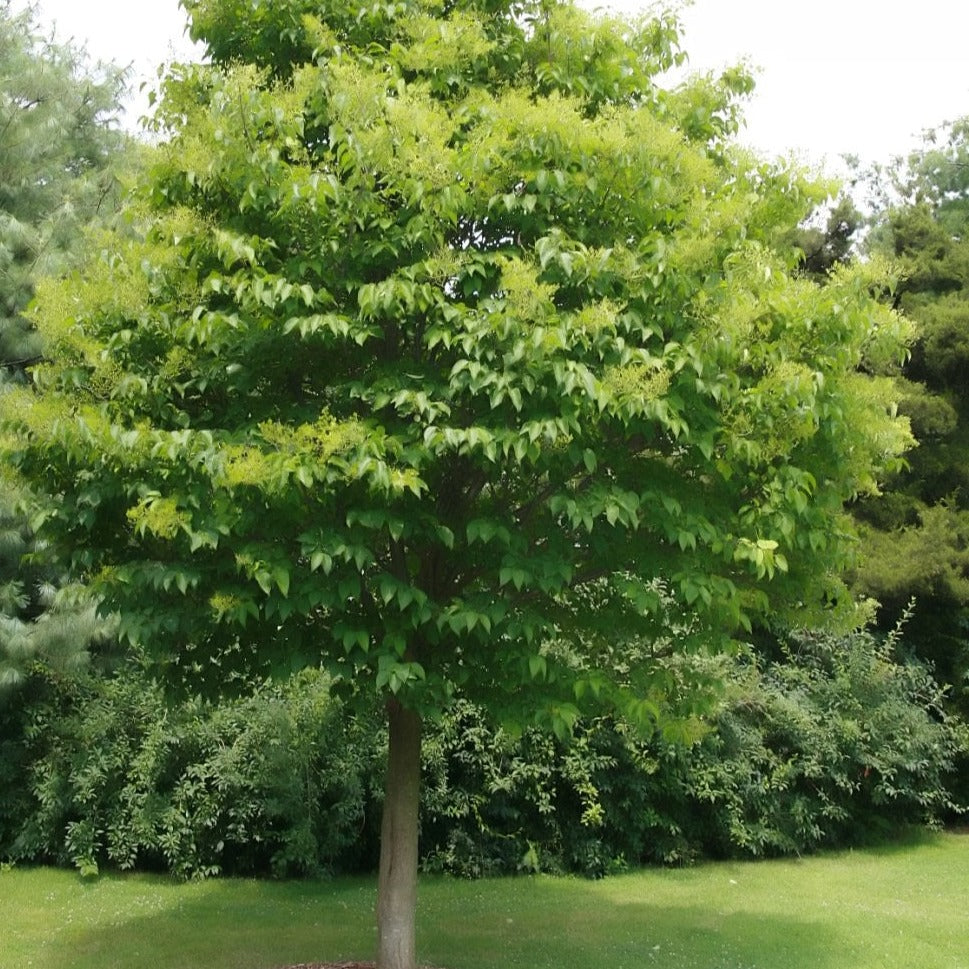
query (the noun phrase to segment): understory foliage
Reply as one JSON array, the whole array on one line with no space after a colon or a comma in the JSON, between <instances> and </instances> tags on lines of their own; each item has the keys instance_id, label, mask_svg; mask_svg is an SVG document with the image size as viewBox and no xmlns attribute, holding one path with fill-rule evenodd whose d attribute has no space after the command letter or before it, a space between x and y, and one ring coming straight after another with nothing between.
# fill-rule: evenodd
<instances>
[{"instance_id":1,"label":"understory foliage","mask_svg":"<svg viewBox=\"0 0 969 969\"><path fill-rule=\"evenodd\" d=\"M18 702L0 709L4 738L1 762L17 768L0 797L0 829L4 856L73 865L87 875L100 867L164 869L184 877L226 873L317 874L335 864L357 867L353 859L366 848L365 825L374 794L369 787L379 775L380 740L368 722L346 722L341 703L330 697L326 678L306 672L283 687L263 685L247 697L214 705L198 699L171 706L156 683L133 665L112 676L66 680L38 674Z\"/></svg>"},{"instance_id":2,"label":"understory foliage","mask_svg":"<svg viewBox=\"0 0 969 969\"><path fill-rule=\"evenodd\" d=\"M598 875L643 862L681 864L703 857L757 857L803 853L826 847L859 843L905 826L935 821L954 810L949 788L955 757L966 745L965 732L942 711L942 691L921 665L896 659L893 646L862 632L844 637L805 633L790 637L775 660L763 660L752 650L739 657L705 658L727 686L709 732L692 744L644 739L620 720L604 719L584 723L570 746L531 733L514 740L483 727L471 706L447 723L434 740L426 795L425 866L474 875L521 870L566 870Z\"/></svg>"},{"instance_id":3,"label":"understory foliage","mask_svg":"<svg viewBox=\"0 0 969 969\"><path fill-rule=\"evenodd\" d=\"M692 741L646 740L624 722L609 718L582 721L568 744L534 728L515 735L488 724L479 708L462 701L430 732L425 744L422 856L425 869L471 876L528 871L570 871L595 876L643 863L684 864L701 857L784 855L861 842L912 824L931 823L954 809L947 792L954 755L967 742L943 711L940 690L922 666L896 658L897 643L859 634L843 637L801 633L788 639L772 660L745 655L689 660L727 684L709 731ZM367 717L350 718L323 675L305 673L285 686L262 686L247 697L214 705L196 700L171 708L145 674L132 667L116 677L68 681L37 676L18 707L2 710L6 771L0 797L0 854L7 859L54 861L94 872L98 866L164 868L187 878L215 873L293 875L374 868L386 733Z\"/></svg>"}]
</instances>

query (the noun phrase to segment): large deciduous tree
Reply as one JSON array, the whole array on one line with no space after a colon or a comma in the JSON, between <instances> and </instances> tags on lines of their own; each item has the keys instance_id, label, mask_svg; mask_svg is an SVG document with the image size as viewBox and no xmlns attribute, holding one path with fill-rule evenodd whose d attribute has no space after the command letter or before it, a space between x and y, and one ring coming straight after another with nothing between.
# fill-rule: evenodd
<instances>
[{"instance_id":1,"label":"large deciduous tree","mask_svg":"<svg viewBox=\"0 0 969 969\"><path fill-rule=\"evenodd\" d=\"M421 723L461 694L504 716L566 733L584 704L608 704L647 726L663 720L663 649L718 644L770 609L847 605L836 573L847 547L843 500L870 487L907 441L907 425L891 415L890 384L863 374L898 356L908 325L869 295L881 284L872 266L838 271L825 288L789 275L797 254L783 242L818 196L795 172L763 164L729 145L749 78L737 71L662 92L655 78L679 58L675 23L666 17L635 25L595 18L567 4L416 0L373 6L349 0L187 0L195 37L207 43L214 64L180 68L165 83L156 124L166 137L135 216L150 227L142 240L108 239L82 275L42 291L35 316L51 358L33 371L37 388L5 398L6 452L21 470L62 495L43 530L122 616L125 634L159 654L170 674L226 686L244 670L326 664L344 684L383 696L391 729L377 907L380 969L413 969Z\"/></svg>"},{"instance_id":2,"label":"large deciduous tree","mask_svg":"<svg viewBox=\"0 0 969 969\"><path fill-rule=\"evenodd\" d=\"M118 199L111 164L122 142L114 122L122 86L122 73L110 67L92 67L77 48L56 43L42 33L31 9L15 13L8 0L0 1L0 393L23 381L27 366L41 357L41 337L23 314L40 276L65 270L79 255L84 227L99 217L115 211ZM0 691L19 682L32 662L41 657L64 668L85 662L87 645L104 630L89 605L78 602L75 589L61 589L61 568L48 560L31 532L28 510L32 502L26 490L2 468L0 472Z\"/></svg>"}]
</instances>

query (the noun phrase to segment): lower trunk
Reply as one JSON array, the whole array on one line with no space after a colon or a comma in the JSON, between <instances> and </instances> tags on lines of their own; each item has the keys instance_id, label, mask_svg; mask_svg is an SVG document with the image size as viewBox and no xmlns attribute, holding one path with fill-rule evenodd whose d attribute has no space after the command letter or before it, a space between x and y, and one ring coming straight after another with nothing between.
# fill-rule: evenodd
<instances>
[{"instance_id":1,"label":"lower trunk","mask_svg":"<svg viewBox=\"0 0 969 969\"><path fill-rule=\"evenodd\" d=\"M404 708L394 699L388 705L389 727L389 750L381 832L377 909L378 939L378 969L416 969L416 928L419 790L421 745L421 720L418 714Z\"/></svg>"}]
</instances>

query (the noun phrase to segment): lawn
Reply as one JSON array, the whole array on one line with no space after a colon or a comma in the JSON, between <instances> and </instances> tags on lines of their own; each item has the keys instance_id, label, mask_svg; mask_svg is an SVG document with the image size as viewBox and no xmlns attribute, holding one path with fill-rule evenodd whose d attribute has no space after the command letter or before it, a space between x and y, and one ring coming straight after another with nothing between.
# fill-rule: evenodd
<instances>
[{"instance_id":1,"label":"lawn","mask_svg":"<svg viewBox=\"0 0 969 969\"><path fill-rule=\"evenodd\" d=\"M924 835L897 846L796 860L707 864L689 869L640 871L596 882L570 878L530 877L469 882L434 877L422 881L419 949L422 961L451 969L857 969L969 969L969 835ZM0 871L0 968L9 969L265 969L302 961L373 957L373 881L347 878L318 883L221 880L179 885L161 877L132 875L85 880L70 872L28 868Z\"/></svg>"}]
</instances>

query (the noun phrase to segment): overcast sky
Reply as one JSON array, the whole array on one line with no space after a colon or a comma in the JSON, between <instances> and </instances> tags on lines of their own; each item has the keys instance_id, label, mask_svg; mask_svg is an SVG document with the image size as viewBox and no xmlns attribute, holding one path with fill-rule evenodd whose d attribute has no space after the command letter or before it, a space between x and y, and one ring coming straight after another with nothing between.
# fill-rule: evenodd
<instances>
[{"instance_id":1,"label":"overcast sky","mask_svg":"<svg viewBox=\"0 0 969 969\"><path fill-rule=\"evenodd\" d=\"M922 130L969 113L969 4L956 0L744 0L697 0L684 11L685 43L693 70L717 69L746 57L759 70L757 91L747 109L744 140L770 155L797 153L806 161L836 170L841 153L854 153L868 160L884 160L911 147ZM153 79L155 66L167 59L190 56L191 46L184 34L184 15L176 0L36 0L43 22L57 24L58 35L85 42L91 55L133 65L135 79ZM638 0L611 0L609 6L630 10L647 5Z\"/></svg>"}]
</instances>

